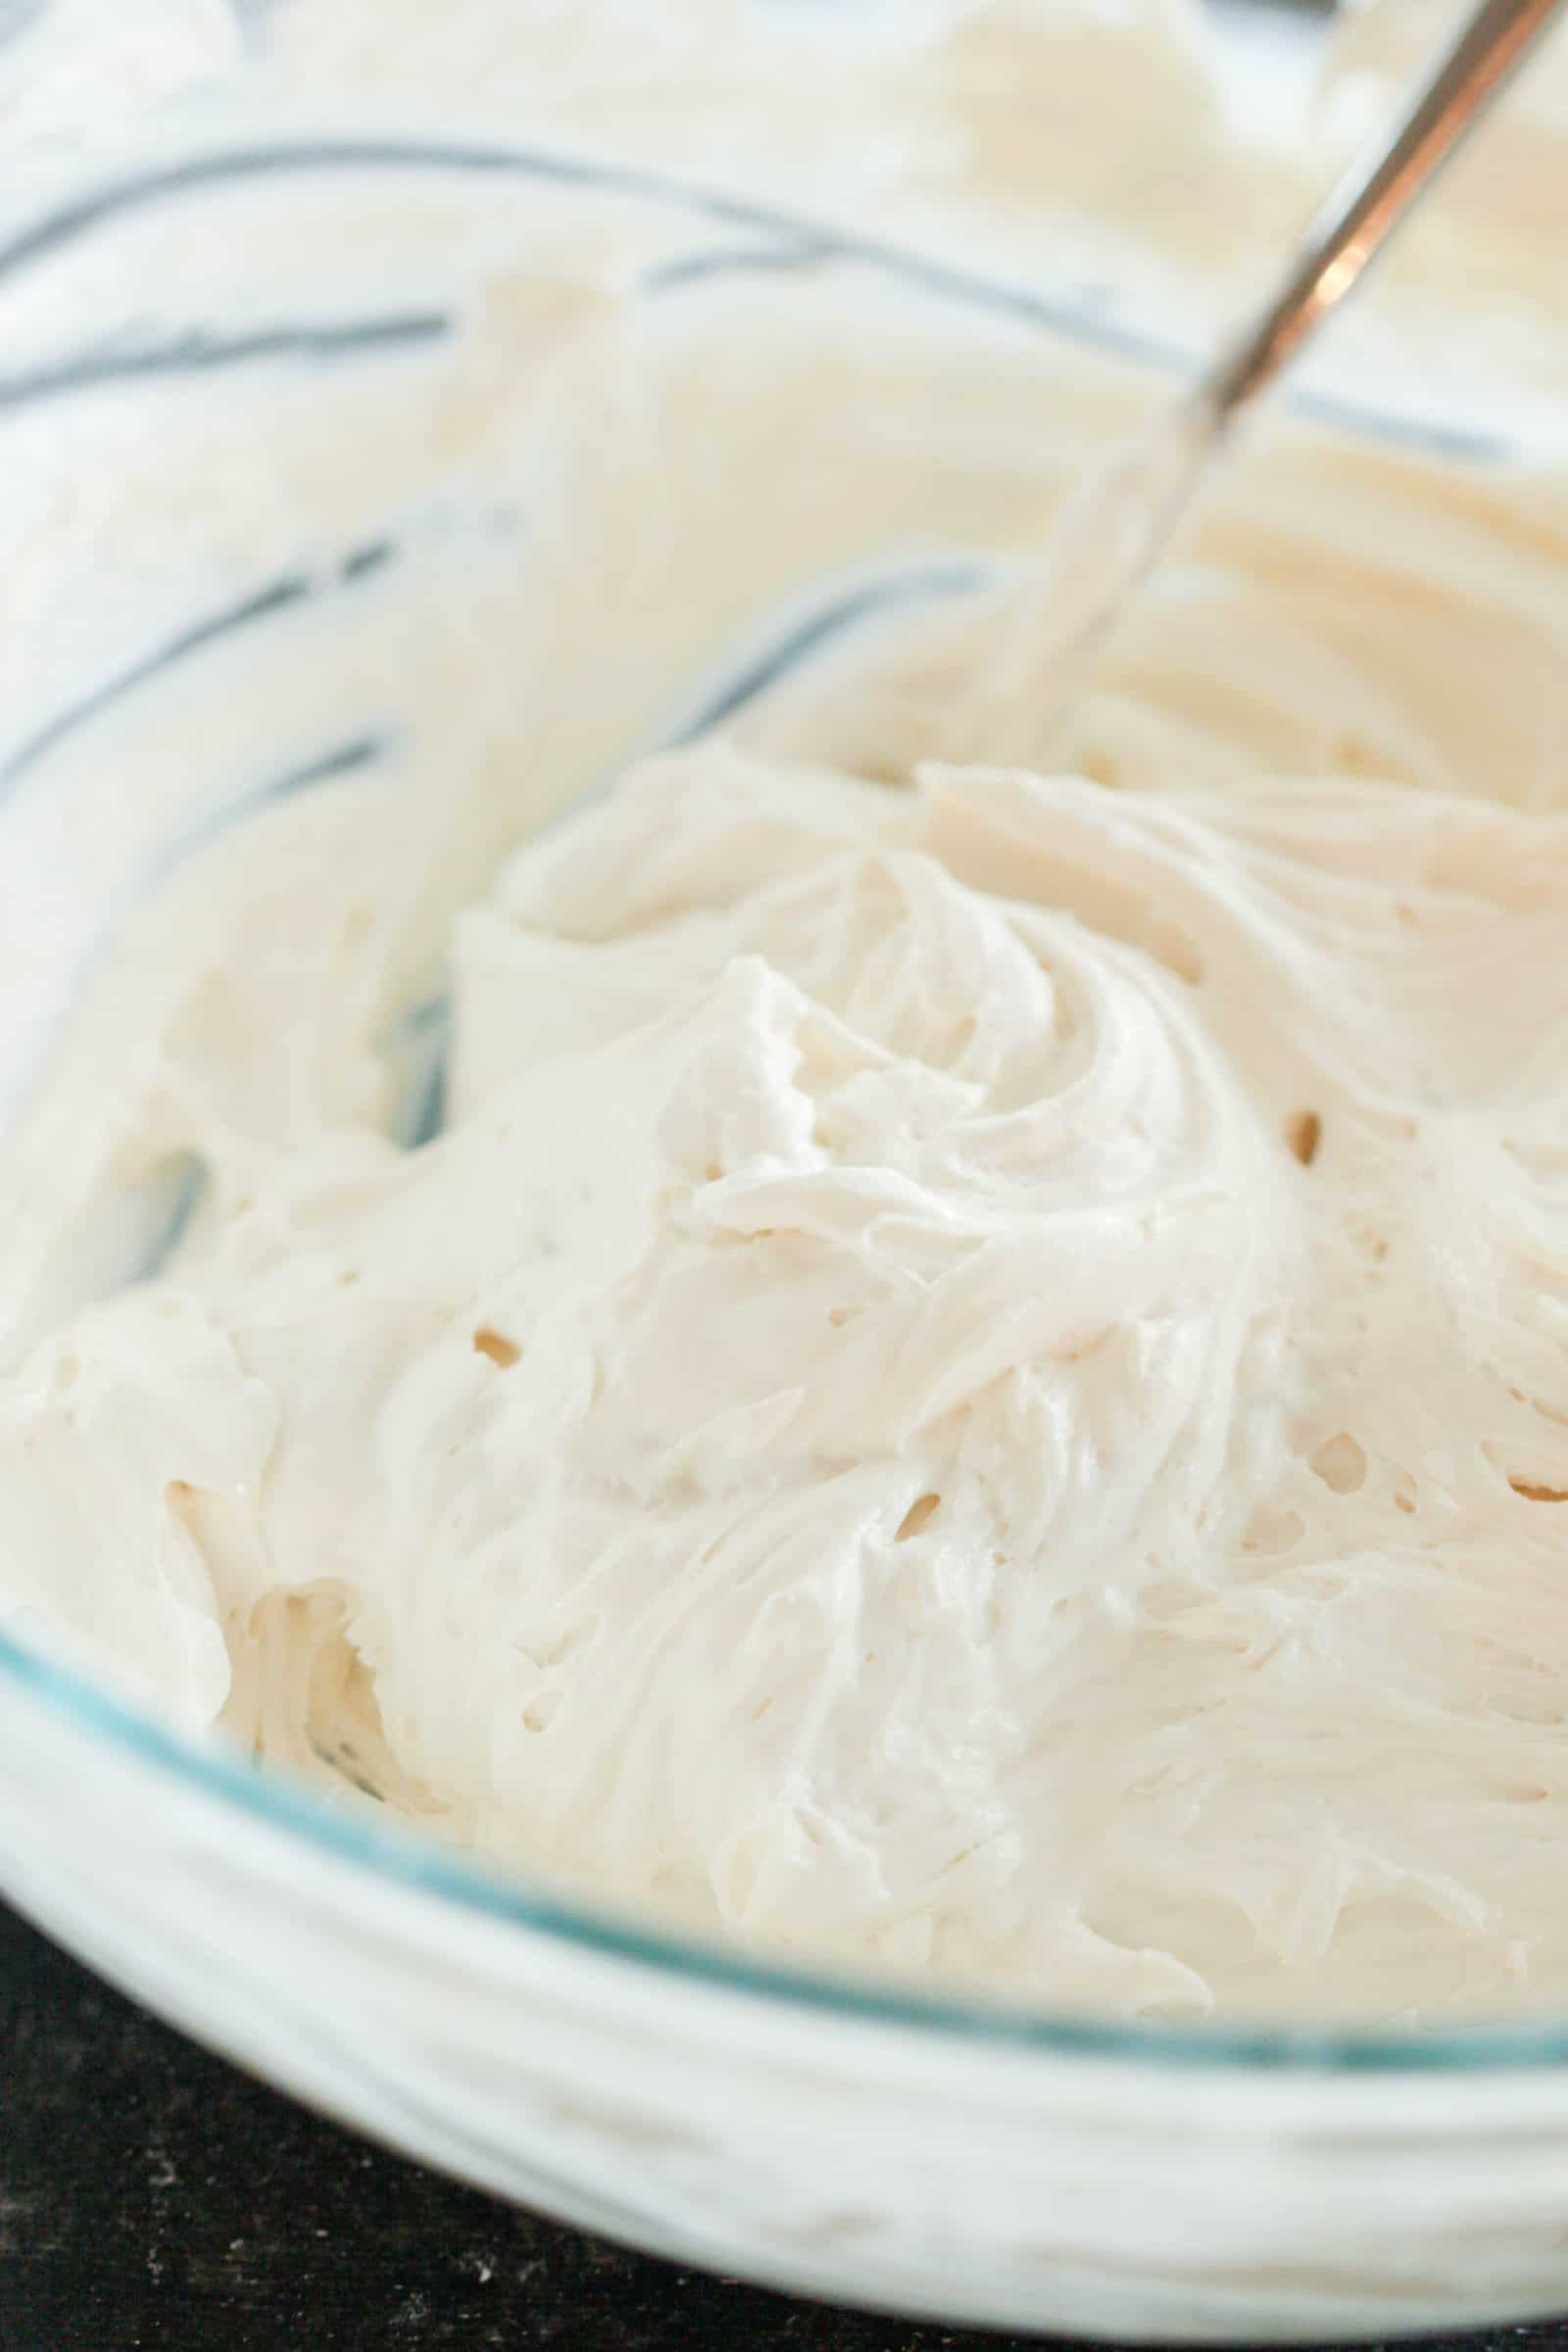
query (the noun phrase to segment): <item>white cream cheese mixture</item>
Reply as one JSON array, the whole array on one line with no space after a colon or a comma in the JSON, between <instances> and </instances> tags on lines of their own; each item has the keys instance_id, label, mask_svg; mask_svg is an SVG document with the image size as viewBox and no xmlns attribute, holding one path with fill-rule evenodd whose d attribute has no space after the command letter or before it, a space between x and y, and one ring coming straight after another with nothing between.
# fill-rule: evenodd
<instances>
[{"instance_id":1,"label":"white cream cheese mixture","mask_svg":"<svg viewBox=\"0 0 1568 2352\"><path fill-rule=\"evenodd\" d=\"M415 504L419 453L459 454L461 494L530 502L525 557L441 519L418 629L399 620L391 566L320 631L322 668L409 694L404 765L281 792L225 831L174 801L171 736L128 710L67 746L106 842L139 808L169 811L83 970L0 1151L0 1625L81 1651L188 1729L221 1731L352 1804L359 1790L494 1861L764 1948L1119 2014L1443 2019L1568 2002L1568 496L1555 472L1377 454L1297 425L1243 461L1067 715L1030 678L1028 561L1067 482L1150 403L1137 370L1085 352L913 331L855 270L696 289L679 333L647 324L608 228L552 274L489 272L455 343L360 414L354 467L327 396L278 425L277 512ZM996 567L884 613L652 759L702 662L870 557L915 514L933 545L982 545ZM40 896L50 803L17 790L33 864L12 864L0 970L19 1004L68 917ZM169 707L217 761L241 723L300 707L264 658ZM112 1284L114 1214L175 1184L181 1212L144 1280ZM449 1016L440 1133L408 1150L411 1045ZM82 535L141 530L159 479L88 472ZM243 537L247 478L217 469Z\"/></svg>"},{"instance_id":2,"label":"white cream cheese mixture","mask_svg":"<svg viewBox=\"0 0 1568 2352\"><path fill-rule=\"evenodd\" d=\"M185 1709L302 1763L312 1746L481 1851L809 1951L872 1957L1162 2015L1266 2000L1399 2010L1564 1982L1555 1852L1568 1792L1562 1683L1568 1657L1567 824L1368 784L1118 796L1076 778L955 770L903 794L713 747L655 764L516 860L455 934L459 1045L451 1133L412 1156L370 1143L289 1155L172 1272L91 1309L30 1354L0 1393L0 1489L8 1552L38 1591Z\"/></svg>"}]
</instances>

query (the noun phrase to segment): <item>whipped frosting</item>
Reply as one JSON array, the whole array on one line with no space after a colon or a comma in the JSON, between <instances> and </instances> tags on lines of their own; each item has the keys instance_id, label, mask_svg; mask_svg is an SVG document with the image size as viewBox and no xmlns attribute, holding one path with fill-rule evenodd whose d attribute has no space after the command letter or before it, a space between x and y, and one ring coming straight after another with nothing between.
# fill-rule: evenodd
<instances>
[{"instance_id":1,"label":"whipped frosting","mask_svg":"<svg viewBox=\"0 0 1568 2352\"><path fill-rule=\"evenodd\" d=\"M931 319L862 255L732 263L759 231L532 189L521 261L488 180L357 184L306 180L136 219L25 287L17 345L45 373L61 321L138 255L240 339L308 288L318 318L393 243L404 318L440 295L450 319L366 382L218 373L155 447L131 393L24 420L37 462L16 524L39 603L55 596L111 675L191 627L176 602L191 542L277 582L264 627L8 751L0 918L8 1128L0 1162L0 1623L75 1649L190 1731L218 1730L350 1805L374 1799L495 1861L764 1947L1134 2015L1466 2016L1568 2001L1555 1857L1568 1799L1560 1570L1568 1538L1568 494L1550 470L1437 465L1292 423L1242 456L1065 714L1029 660L1049 618L1032 558L1071 482L1158 397L1139 368L962 306ZM409 588L377 531L390 514L420 566ZM1188 71L1188 30L1166 12L1164 67ZM277 11L279 55L325 18Z\"/></svg>"},{"instance_id":2,"label":"whipped frosting","mask_svg":"<svg viewBox=\"0 0 1568 2352\"><path fill-rule=\"evenodd\" d=\"M653 764L514 861L454 937L457 1019L450 1132L413 1155L365 1135L291 1156L195 1230L172 1272L95 1306L32 1351L0 1392L0 1508L30 1606L66 1615L184 1710L300 1765L316 1756L481 1851L777 1942L1164 2015L1258 2003L1433 2009L1568 1989L1568 1941L1542 1848L1568 1798L1557 1582L1568 1513L1563 1037L1568 1031L1568 824L1369 784L1117 795L1080 779L967 768L893 790L710 746Z\"/></svg>"}]
</instances>

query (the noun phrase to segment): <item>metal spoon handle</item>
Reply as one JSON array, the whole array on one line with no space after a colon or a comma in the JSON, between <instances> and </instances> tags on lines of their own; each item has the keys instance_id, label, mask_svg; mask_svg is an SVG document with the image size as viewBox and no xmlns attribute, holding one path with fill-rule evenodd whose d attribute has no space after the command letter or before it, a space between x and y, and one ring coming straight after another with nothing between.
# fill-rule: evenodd
<instances>
[{"instance_id":1,"label":"metal spoon handle","mask_svg":"<svg viewBox=\"0 0 1568 2352\"><path fill-rule=\"evenodd\" d=\"M1046 708L1057 733L1126 605L1158 561L1228 437L1228 428L1360 280L1367 268L1568 0L1482 0L1410 102L1400 122L1354 168L1323 210L1278 290L1191 387L1156 418L1154 428L1118 450L1066 502L1036 564L1026 568L961 717L950 721L941 745L946 758L1039 761L1046 738L1039 712Z\"/></svg>"},{"instance_id":2,"label":"metal spoon handle","mask_svg":"<svg viewBox=\"0 0 1568 2352\"><path fill-rule=\"evenodd\" d=\"M1280 372L1325 317L1350 293L1407 210L1473 129L1562 7L1562 0L1482 0L1414 98L1396 132L1380 138L1372 155L1358 161L1324 207L1309 233L1304 250L1274 299L1220 356L1200 387L1203 403L1219 426Z\"/></svg>"}]
</instances>

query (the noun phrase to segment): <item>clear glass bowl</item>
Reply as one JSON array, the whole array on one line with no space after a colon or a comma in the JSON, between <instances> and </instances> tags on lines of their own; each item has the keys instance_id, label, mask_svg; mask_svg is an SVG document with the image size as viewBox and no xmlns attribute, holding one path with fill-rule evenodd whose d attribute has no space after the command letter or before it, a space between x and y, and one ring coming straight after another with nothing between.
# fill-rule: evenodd
<instances>
[{"instance_id":1,"label":"clear glass bowl","mask_svg":"<svg viewBox=\"0 0 1568 2352\"><path fill-rule=\"evenodd\" d=\"M0 812L0 1103L15 1117L105 932L184 855L274 798L384 763L405 790L528 754L538 778L529 822L571 804L632 752L740 704L890 604L964 592L1006 553L1054 353L1096 347L1106 424L1148 401L1159 353L1110 310L1086 313L763 210L564 153L365 137L193 148L30 204L0 243L0 432L13 531ZM488 2187L630 2241L783 2286L955 2320L1150 2337L1328 2337L1517 2318L1568 2304L1568 2021L1420 2036L1125 2027L878 1988L652 1932L516 1881L164 1726L14 1632L0 1638L0 1886L72 1949L194 2035L378 2138ZM898 337L931 402L996 402L989 465L914 503L895 483L848 532L805 445L755 453L755 504L703 609L682 594L689 534L718 528L692 474L601 598L479 710L445 689L453 642L504 628L510 580L550 553L524 503L593 486L540 471L525 420L498 428L483 372L507 347L469 332L474 318L538 298L540 254L630 253L653 356L677 368L697 320L732 316L734 359L713 427L745 436L749 326L766 307L771 354L835 304L859 335ZM132 1275L178 1205L175 1195L133 1200L121 1228L83 1240L84 1285ZM614 677L593 757L554 766L538 699L601 691ZM877 466L903 420L835 397L819 425ZM428 1125L432 1069L411 1076L411 1126ZM290 264L309 242L318 261L302 301ZM854 392L853 336L836 393Z\"/></svg>"}]
</instances>

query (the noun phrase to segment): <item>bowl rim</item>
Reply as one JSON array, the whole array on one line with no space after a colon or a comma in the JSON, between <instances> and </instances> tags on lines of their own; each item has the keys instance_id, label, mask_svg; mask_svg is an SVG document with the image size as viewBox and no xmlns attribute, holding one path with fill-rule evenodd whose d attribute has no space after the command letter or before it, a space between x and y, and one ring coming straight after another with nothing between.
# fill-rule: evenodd
<instances>
[{"instance_id":1,"label":"bowl rim","mask_svg":"<svg viewBox=\"0 0 1568 2352\"><path fill-rule=\"evenodd\" d=\"M1104 2019L997 1995L926 1992L878 1976L767 1957L754 1947L694 1931L667 1930L554 1888L543 1879L490 1865L393 1814L381 1819L335 1805L286 1770L263 1764L216 1735L193 1735L160 1719L64 1658L30 1646L0 1626L0 1677L99 1742L126 1753L135 1764L315 1849L316 1855L370 1872L398 1890L670 1979L853 2024L929 2034L948 2043L977 2043L1039 2056L1146 2062L1163 2068L1234 2074L1384 2077L1524 2070L1568 2064L1568 2022L1552 2018L1430 2030Z\"/></svg>"},{"instance_id":2,"label":"bowl rim","mask_svg":"<svg viewBox=\"0 0 1568 2352\"><path fill-rule=\"evenodd\" d=\"M384 1821L338 1808L305 1784L210 1735L187 1734L45 1646L35 1646L0 1622L0 1684L8 1683L99 1742L124 1750L138 1765L410 1893L668 1978L843 2021L1052 2056L1140 2061L1176 2068L1323 2075L1402 2075L1568 2065L1568 2018L1528 2019L1425 2030L1105 2019L1000 1996L925 1992L899 1983L766 1956L722 1936L664 1930L554 1889L543 1880L490 1866L389 1814ZM773 251L814 265L858 265L919 292L1169 372L1192 356L1113 313L1090 310L786 208L731 195L564 142L508 142L378 133L260 140L161 161L59 200L0 242L0 282L125 214L193 188L301 170L408 169L515 176L631 199L773 240ZM1426 458L1503 459L1519 454L1511 441L1363 409L1305 390L1290 404L1308 417Z\"/></svg>"}]
</instances>

